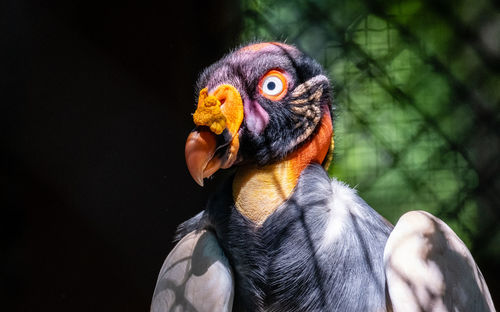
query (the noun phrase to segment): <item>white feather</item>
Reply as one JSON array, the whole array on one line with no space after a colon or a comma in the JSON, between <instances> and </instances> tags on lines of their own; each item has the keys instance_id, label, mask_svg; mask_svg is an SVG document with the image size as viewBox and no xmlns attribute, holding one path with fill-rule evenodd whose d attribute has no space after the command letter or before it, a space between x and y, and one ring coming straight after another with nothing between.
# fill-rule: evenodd
<instances>
[{"instance_id":1,"label":"white feather","mask_svg":"<svg viewBox=\"0 0 500 312\"><path fill-rule=\"evenodd\" d=\"M411 211L402 216L388 239L384 252L384 260L386 272L388 290L394 310L407 312L422 311L495 311L489 291L484 279L468 249L458 237L443 221L424 211Z\"/></svg>"}]
</instances>

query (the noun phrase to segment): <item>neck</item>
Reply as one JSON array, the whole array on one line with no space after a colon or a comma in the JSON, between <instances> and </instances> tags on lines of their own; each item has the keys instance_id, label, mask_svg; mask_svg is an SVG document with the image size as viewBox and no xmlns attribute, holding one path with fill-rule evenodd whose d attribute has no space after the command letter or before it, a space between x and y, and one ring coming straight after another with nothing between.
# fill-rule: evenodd
<instances>
[{"instance_id":1,"label":"neck","mask_svg":"<svg viewBox=\"0 0 500 312\"><path fill-rule=\"evenodd\" d=\"M320 127L312 139L281 162L262 167L250 166L241 167L237 172L233 182L233 197L237 210L248 219L258 226L264 223L267 218L282 204L290 197L294 189L303 170L311 163L322 163L327 154L331 143L332 131L332 125L330 116L327 111L323 116Z\"/></svg>"}]
</instances>

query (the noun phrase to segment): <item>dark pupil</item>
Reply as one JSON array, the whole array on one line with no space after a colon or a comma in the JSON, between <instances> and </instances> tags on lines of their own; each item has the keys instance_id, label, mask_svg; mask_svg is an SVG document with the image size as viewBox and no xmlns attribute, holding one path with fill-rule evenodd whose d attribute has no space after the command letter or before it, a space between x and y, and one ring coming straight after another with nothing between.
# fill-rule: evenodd
<instances>
[{"instance_id":1,"label":"dark pupil","mask_svg":"<svg viewBox=\"0 0 500 312\"><path fill-rule=\"evenodd\" d=\"M267 85L269 90L271 90L271 91L275 89L276 86L275 82L269 82Z\"/></svg>"}]
</instances>

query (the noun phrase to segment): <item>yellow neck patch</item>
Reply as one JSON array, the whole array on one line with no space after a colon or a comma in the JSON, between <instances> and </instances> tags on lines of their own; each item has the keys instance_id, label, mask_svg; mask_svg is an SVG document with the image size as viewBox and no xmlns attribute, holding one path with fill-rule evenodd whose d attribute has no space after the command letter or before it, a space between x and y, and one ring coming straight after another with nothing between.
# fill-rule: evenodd
<instances>
[{"instance_id":1,"label":"yellow neck patch","mask_svg":"<svg viewBox=\"0 0 500 312\"><path fill-rule=\"evenodd\" d=\"M251 167L244 167L238 170L233 182L233 197L237 210L243 215L254 223L259 226L284 202L288 199L297 183L298 177L292 168L290 160L261 168Z\"/></svg>"}]
</instances>

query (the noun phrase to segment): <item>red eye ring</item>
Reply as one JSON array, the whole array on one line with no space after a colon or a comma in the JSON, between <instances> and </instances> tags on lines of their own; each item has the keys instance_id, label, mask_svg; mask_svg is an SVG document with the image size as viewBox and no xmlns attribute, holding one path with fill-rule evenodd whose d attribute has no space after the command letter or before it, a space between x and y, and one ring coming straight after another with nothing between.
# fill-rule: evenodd
<instances>
[{"instance_id":1,"label":"red eye ring","mask_svg":"<svg viewBox=\"0 0 500 312\"><path fill-rule=\"evenodd\" d=\"M259 93L263 96L273 101L277 101L282 99L286 94L288 90L288 82L286 77L283 72L275 69L269 71L260 79L259 84Z\"/></svg>"}]
</instances>

